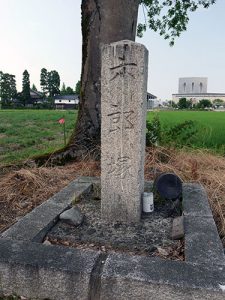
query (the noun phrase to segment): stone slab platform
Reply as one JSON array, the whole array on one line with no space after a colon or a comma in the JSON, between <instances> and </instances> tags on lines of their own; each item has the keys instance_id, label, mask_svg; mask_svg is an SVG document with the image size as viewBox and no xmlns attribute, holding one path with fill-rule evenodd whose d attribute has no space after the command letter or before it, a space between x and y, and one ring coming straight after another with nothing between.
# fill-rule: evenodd
<instances>
[{"instance_id":1,"label":"stone slab platform","mask_svg":"<svg viewBox=\"0 0 225 300\"><path fill-rule=\"evenodd\" d=\"M199 300L225 300L225 260L222 247L208 204L207 198L203 188L196 184L183 184L183 201L185 224L185 250L186 258L185 262L172 261L155 258L117 254L105 254L98 251L75 249L67 247L40 244L52 224L57 220L59 214L70 205L72 200L83 192L90 192L93 186L100 182L95 178L81 178L44 203L38 208L27 215L3 234L0 239L0 293L21 295L33 299L60 299L70 300L74 299L107 300L131 300L135 299L146 300L152 299L161 300L167 299L184 300L194 299ZM51 207L55 213L45 214L40 224L36 222L37 214L45 211ZM195 211L191 210L190 204L194 197ZM33 228L29 234L22 233L30 227ZM25 223L27 227L20 225ZM206 232L210 233L207 238Z\"/></svg>"},{"instance_id":2,"label":"stone slab platform","mask_svg":"<svg viewBox=\"0 0 225 300\"><path fill-rule=\"evenodd\" d=\"M3 231L2 237L11 239L27 241L32 241L41 242L46 234L54 224L58 221L58 217L64 210L68 209L75 200L83 194L90 192L92 186L92 182L84 182L77 180L75 180L67 186L48 200L37 207L21 219L14 225L4 232Z\"/></svg>"},{"instance_id":3,"label":"stone slab platform","mask_svg":"<svg viewBox=\"0 0 225 300\"><path fill-rule=\"evenodd\" d=\"M91 275L100 254L96 251L82 251L78 249L72 249L65 247L46 245L32 242L0 239L0 284L3 293L21 295L33 299L79 299L84 300L89 298L89 287Z\"/></svg>"},{"instance_id":4,"label":"stone slab platform","mask_svg":"<svg viewBox=\"0 0 225 300\"><path fill-rule=\"evenodd\" d=\"M183 184L183 206L185 237L185 255L186 261L194 263L202 263L208 265L225 265L225 261L223 247L217 231L217 228L214 221L205 190L200 184L194 183L190 183L186 184Z\"/></svg>"}]
</instances>

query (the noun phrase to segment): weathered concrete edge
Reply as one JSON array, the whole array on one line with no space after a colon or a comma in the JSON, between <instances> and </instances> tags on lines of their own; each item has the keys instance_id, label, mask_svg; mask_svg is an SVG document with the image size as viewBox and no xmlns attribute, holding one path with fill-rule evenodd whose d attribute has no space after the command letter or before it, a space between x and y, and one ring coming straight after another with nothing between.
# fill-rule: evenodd
<instances>
[{"instance_id":1,"label":"weathered concrete edge","mask_svg":"<svg viewBox=\"0 0 225 300\"><path fill-rule=\"evenodd\" d=\"M209 265L225 265L225 257L223 248L222 243L219 236L216 225L214 221L211 209L209 205L208 198L205 190L201 184L195 183L187 183L183 185L183 210L184 218L185 240L185 260L189 262L196 263L201 263Z\"/></svg>"},{"instance_id":2,"label":"weathered concrete edge","mask_svg":"<svg viewBox=\"0 0 225 300\"><path fill-rule=\"evenodd\" d=\"M225 259L224 252L221 240L220 240L214 220L212 217L202 217L185 216L185 220L184 224L185 228L185 260L191 262L196 263L200 263L208 265L225 265Z\"/></svg>"},{"instance_id":3,"label":"weathered concrete edge","mask_svg":"<svg viewBox=\"0 0 225 300\"><path fill-rule=\"evenodd\" d=\"M93 177L85 176L81 176L76 180L80 183L86 183L99 184L100 186L101 182L100 177Z\"/></svg>"},{"instance_id":4,"label":"weathered concrete edge","mask_svg":"<svg viewBox=\"0 0 225 300\"><path fill-rule=\"evenodd\" d=\"M64 299L66 300L81 299L85 300L89 298L90 291L90 283L91 275L99 258L100 252L96 251L75 249L67 247L46 245L32 242L0 239L0 292L3 294L15 294L33 299Z\"/></svg>"},{"instance_id":5,"label":"weathered concrete edge","mask_svg":"<svg viewBox=\"0 0 225 300\"><path fill-rule=\"evenodd\" d=\"M82 176L77 179L77 181L80 183L89 183L91 182L92 184L101 185L101 181L100 177L94 177ZM145 190L146 189L152 190L153 186L153 181L146 181L144 182L145 186Z\"/></svg>"},{"instance_id":6,"label":"weathered concrete edge","mask_svg":"<svg viewBox=\"0 0 225 300\"><path fill-rule=\"evenodd\" d=\"M91 182L81 182L77 179L72 182L59 192L37 207L18 221L18 222L11 227L9 229L2 233L1 237L13 239L18 240L28 240L37 242L41 242L47 233L50 229L57 221L59 214L68 208L74 200L83 194L88 192L91 190L92 184Z\"/></svg>"},{"instance_id":7,"label":"weathered concrete edge","mask_svg":"<svg viewBox=\"0 0 225 300\"><path fill-rule=\"evenodd\" d=\"M18 294L30 297L37 297L37 295L43 298L48 297L52 299L71 299L71 294L67 296L65 287L72 286L72 299L111 299L150 299L149 295L154 292L152 299L162 299L160 295L168 293L175 297L171 299L190 299L190 293L203 293L204 298L199 299L224 299L224 294L221 294L218 284L225 285L225 280L224 275L225 271L224 267L216 266L211 266L208 268L203 264L199 265L183 262L168 261L137 256L132 256L116 254L110 255L105 266L99 266L102 262L100 256L95 251L91 251L96 259L88 276L89 284L89 291L83 296L76 294L78 289L82 288L81 284L87 285L87 280L83 283L82 278L86 276L85 269L83 274L79 264L75 265L77 258L70 253L75 251L78 256L85 254L86 250L81 250L55 246L47 246L35 243L14 241L8 241L0 239L0 254L5 244L7 243L11 244L12 251L6 247L5 256L0 256L0 276L2 289L8 293L17 292ZM90 287L94 287L93 280L97 278L98 284L97 298L90 291ZM180 293L186 294L183 289L187 289L189 298L182 298ZM79 286L74 287L70 280L78 281ZM71 275L70 265L72 268L72 274L77 274L79 280ZM52 292L52 287L57 285L55 296ZM64 256L69 257L68 262L62 260ZM188 281L189 276L193 279L194 283ZM47 256L44 251L39 249L48 249ZM40 253L40 264L36 257ZM61 254L56 251L56 249L61 248ZM29 264L29 256L34 264ZM52 262L60 263L55 267ZM107 298L107 294L111 291L110 298ZM207 290L207 297L210 293L210 298L206 297L205 290ZM51 279L57 275L59 279ZM49 253L55 253L49 258ZM44 286L39 290L39 284ZM25 293L28 286L28 294L23 294ZM47 281L50 286L45 286ZM111 263L114 267L114 269L110 267ZM16 283L11 286L12 281ZM59 260L55 260L55 257L59 258ZM157 297L155 290L159 294ZM9 254L13 251L13 255ZM42 257L46 257L45 261ZM181 277L181 285L179 283Z\"/></svg>"},{"instance_id":8,"label":"weathered concrete edge","mask_svg":"<svg viewBox=\"0 0 225 300\"><path fill-rule=\"evenodd\" d=\"M183 191L183 197L182 201L183 207L183 212L184 216L209 217L212 217L212 213L208 200L207 194L204 188L201 184L197 183L183 183L182 187Z\"/></svg>"},{"instance_id":9,"label":"weathered concrete edge","mask_svg":"<svg viewBox=\"0 0 225 300\"><path fill-rule=\"evenodd\" d=\"M221 300L225 298L225 293L221 290L220 285L225 285L225 267L212 267L204 265L200 265L176 261L163 260L159 258L149 258L138 256L130 256L123 254L110 254L105 263L102 276L101 285L101 299L118 299L138 299L142 300L149 299L174 299L178 300L185 299L194 299L189 295L202 296L197 299L208 299L207 296L210 295L210 299ZM164 295L168 293L168 298Z\"/></svg>"},{"instance_id":10,"label":"weathered concrete edge","mask_svg":"<svg viewBox=\"0 0 225 300\"><path fill-rule=\"evenodd\" d=\"M0 239L0 291L7 294L11 293L21 295L32 299L37 297L41 299L47 298L59 300L63 299L68 300L76 299L83 300L113 299L122 300L141 299L139 300L154 299L158 300L167 299L180 300L185 299L190 300L190 295L201 296L197 299L223 300L225 295L221 290L220 285L225 286L225 267L214 267L183 262L165 260L158 258L152 258L140 256L133 256L115 253L108 256L101 254L97 251L75 249L59 246L52 245L47 246L42 244L24 241ZM169 293L171 298L165 298L165 293ZM211 298L207 298L209 294Z\"/></svg>"}]
</instances>

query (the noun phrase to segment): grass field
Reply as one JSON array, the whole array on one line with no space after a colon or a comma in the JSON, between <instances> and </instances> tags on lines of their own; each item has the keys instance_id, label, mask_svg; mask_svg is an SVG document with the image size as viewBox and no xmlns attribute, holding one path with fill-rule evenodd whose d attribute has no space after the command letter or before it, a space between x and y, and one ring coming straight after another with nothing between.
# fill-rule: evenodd
<instances>
[{"instance_id":1,"label":"grass field","mask_svg":"<svg viewBox=\"0 0 225 300\"><path fill-rule=\"evenodd\" d=\"M57 122L61 117L65 117L66 123L67 140L72 132L75 121L77 115L77 111L31 110L0 110L0 166L17 162L27 159L35 155L47 153L60 148L64 145L63 132L62 126ZM225 154L225 113L223 112L165 111L158 112L162 127L166 128L182 122L186 120L192 120L196 121L196 125L198 132L192 140L192 147L197 148L204 148L209 149L223 155ZM155 113L148 111L148 120L152 119Z\"/></svg>"},{"instance_id":2,"label":"grass field","mask_svg":"<svg viewBox=\"0 0 225 300\"><path fill-rule=\"evenodd\" d=\"M191 145L194 148L202 148L211 150L214 152L224 155L225 153L225 112L203 111L162 111L158 112L148 112L148 120L151 120L153 118L154 114L158 114L161 123L163 128L170 127L187 120L194 120L197 131L196 135L193 137Z\"/></svg>"},{"instance_id":3,"label":"grass field","mask_svg":"<svg viewBox=\"0 0 225 300\"><path fill-rule=\"evenodd\" d=\"M64 138L62 125L57 122L60 118L64 117L66 122L66 128L67 138L69 137L73 129L77 113L76 111L35 110L0 110L0 165L14 163L31 157L35 155L42 154L61 148L64 144Z\"/></svg>"}]
</instances>

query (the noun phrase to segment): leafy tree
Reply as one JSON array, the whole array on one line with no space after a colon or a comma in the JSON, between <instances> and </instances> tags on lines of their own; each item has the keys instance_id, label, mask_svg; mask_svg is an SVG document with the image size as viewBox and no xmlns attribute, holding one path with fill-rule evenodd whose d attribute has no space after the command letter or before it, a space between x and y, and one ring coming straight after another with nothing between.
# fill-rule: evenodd
<instances>
[{"instance_id":1,"label":"leafy tree","mask_svg":"<svg viewBox=\"0 0 225 300\"><path fill-rule=\"evenodd\" d=\"M169 106L173 108L177 108L177 104L172 100L169 100L168 102Z\"/></svg>"},{"instance_id":2,"label":"leafy tree","mask_svg":"<svg viewBox=\"0 0 225 300\"><path fill-rule=\"evenodd\" d=\"M224 100L220 99L215 99L214 98L213 103L224 103Z\"/></svg>"},{"instance_id":3,"label":"leafy tree","mask_svg":"<svg viewBox=\"0 0 225 300\"><path fill-rule=\"evenodd\" d=\"M63 82L60 94L63 95L67 94L66 93L66 87L64 82Z\"/></svg>"},{"instance_id":4,"label":"leafy tree","mask_svg":"<svg viewBox=\"0 0 225 300\"><path fill-rule=\"evenodd\" d=\"M32 88L30 88L34 91L38 91L35 85L36 84L32 84Z\"/></svg>"},{"instance_id":5,"label":"leafy tree","mask_svg":"<svg viewBox=\"0 0 225 300\"><path fill-rule=\"evenodd\" d=\"M2 104L3 107L7 107L11 105L13 99L16 95L17 94L16 85L15 75L13 75L6 73L0 72L0 96Z\"/></svg>"},{"instance_id":6,"label":"leafy tree","mask_svg":"<svg viewBox=\"0 0 225 300\"><path fill-rule=\"evenodd\" d=\"M81 87L81 80L80 80L76 83L75 92L77 95L80 95Z\"/></svg>"},{"instance_id":7,"label":"leafy tree","mask_svg":"<svg viewBox=\"0 0 225 300\"><path fill-rule=\"evenodd\" d=\"M177 104L173 101L171 101L171 107L176 108L177 108Z\"/></svg>"},{"instance_id":8,"label":"leafy tree","mask_svg":"<svg viewBox=\"0 0 225 300\"><path fill-rule=\"evenodd\" d=\"M10 75L10 95L12 100L16 95L17 94L16 83L15 75Z\"/></svg>"},{"instance_id":9,"label":"leafy tree","mask_svg":"<svg viewBox=\"0 0 225 300\"><path fill-rule=\"evenodd\" d=\"M53 71L48 72L47 81L48 85L48 89L49 97L52 98L56 95L59 94L60 94L60 77L57 71L53 70Z\"/></svg>"},{"instance_id":10,"label":"leafy tree","mask_svg":"<svg viewBox=\"0 0 225 300\"><path fill-rule=\"evenodd\" d=\"M210 100L206 99L202 99L202 101L201 99L197 105L197 108L204 109L204 108L208 108L212 107L212 104Z\"/></svg>"},{"instance_id":11,"label":"leafy tree","mask_svg":"<svg viewBox=\"0 0 225 300\"><path fill-rule=\"evenodd\" d=\"M67 95L71 95L75 94L74 90L70 87L68 86L66 89L66 93Z\"/></svg>"},{"instance_id":12,"label":"leafy tree","mask_svg":"<svg viewBox=\"0 0 225 300\"><path fill-rule=\"evenodd\" d=\"M224 104L224 101L221 99L214 99L213 102L214 106L219 106Z\"/></svg>"},{"instance_id":13,"label":"leafy tree","mask_svg":"<svg viewBox=\"0 0 225 300\"><path fill-rule=\"evenodd\" d=\"M110 43L125 39L134 41L137 32L140 36L147 27L155 31L158 31L165 39L169 39L171 46L174 42L174 38L179 36L186 29L189 18L189 13L203 7L206 8L215 3L215 0L139 0L97 0L82 0L81 8L82 14L82 34L83 38L82 49L82 68L81 81L80 104L78 114L78 120L74 131L70 139L68 146L61 156L56 154L55 157L61 159L61 157L79 157L86 151L93 153L98 158L100 141L101 114L100 110L101 106L101 92L100 88L101 68L101 45ZM140 24L137 30L137 24L138 8L141 3L146 11L146 24ZM102 17L103 15L108 17Z\"/></svg>"},{"instance_id":14,"label":"leafy tree","mask_svg":"<svg viewBox=\"0 0 225 300\"><path fill-rule=\"evenodd\" d=\"M182 31L186 30L186 27L189 20L188 13L194 11L199 7L208 7L216 1L210 0L206 1L202 0L178 0L174 1L170 0L121 0L117 1L111 0L105 1L83 0L81 5L82 11L82 32L83 36L82 61L81 90L80 108L78 114L78 121L74 132L70 141L71 145L76 145L76 149L71 149L72 155L76 152L78 148L91 150L95 149L99 149L101 117L100 109L101 93L100 89L101 67L101 60L100 45L114 42L126 39L134 41L137 31L139 35L148 27L153 30L156 31L166 39L170 39L172 45L175 37L180 35ZM139 4L143 5L147 15L146 24L139 25L136 32L136 28ZM103 11L107 18L100 18Z\"/></svg>"},{"instance_id":15,"label":"leafy tree","mask_svg":"<svg viewBox=\"0 0 225 300\"><path fill-rule=\"evenodd\" d=\"M63 83L62 88L60 94L63 95L71 95L75 94L74 90L70 87L69 86L67 87L66 88L65 83Z\"/></svg>"},{"instance_id":16,"label":"leafy tree","mask_svg":"<svg viewBox=\"0 0 225 300\"><path fill-rule=\"evenodd\" d=\"M0 82L1 84L2 77L4 73L1 71L0 72Z\"/></svg>"},{"instance_id":17,"label":"leafy tree","mask_svg":"<svg viewBox=\"0 0 225 300\"><path fill-rule=\"evenodd\" d=\"M2 101L2 79L3 73L4 72L0 71L0 107L1 109Z\"/></svg>"},{"instance_id":18,"label":"leafy tree","mask_svg":"<svg viewBox=\"0 0 225 300\"><path fill-rule=\"evenodd\" d=\"M26 69L23 73L22 86L22 94L23 104L25 107L26 103L30 100L30 78L29 74L27 70Z\"/></svg>"},{"instance_id":19,"label":"leafy tree","mask_svg":"<svg viewBox=\"0 0 225 300\"><path fill-rule=\"evenodd\" d=\"M54 70L48 72L46 68L42 68L41 70L40 79L40 85L45 96L47 95L51 98L53 98L55 95L60 94L60 77L58 72ZM64 85L65 87L65 84Z\"/></svg>"},{"instance_id":20,"label":"leafy tree","mask_svg":"<svg viewBox=\"0 0 225 300\"><path fill-rule=\"evenodd\" d=\"M174 45L174 41L176 37L179 37L181 33L187 29L187 25L189 20L189 12L193 12L197 10L198 7L202 7L207 8L216 2L216 0L175 0L177 1L169 0L140 0L146 12L147 18L146 22L143 24L138 24L137 29L137 34L141 37L146 29L148 27L154 31L157 32L166 39L170 39L170 45Z\"/></svg>"},{"instance_id":21,"label":"leafy tree","mask_svg":"<svg viewBox=\"0 0 225 300\"><path fill-rule=\"evenodd\" d=\"M40 85L42 89L44 95L46 95L46 94L48 91L48 72L46 68L42 68L41 70L40 79Z\"/></svg>"},{"instance_id":22,"label":"leafy tree","mask_svg":"<svg viewBox=\"0 0 225 300\"><path fill-rule=\"evenodd\" d=\"M178 102L178 105L177 105L179 109L186 109L191 108L192 104L192 103L191 101L186 99L187 98L180 98Z\"/></svg>"}]
</instances>

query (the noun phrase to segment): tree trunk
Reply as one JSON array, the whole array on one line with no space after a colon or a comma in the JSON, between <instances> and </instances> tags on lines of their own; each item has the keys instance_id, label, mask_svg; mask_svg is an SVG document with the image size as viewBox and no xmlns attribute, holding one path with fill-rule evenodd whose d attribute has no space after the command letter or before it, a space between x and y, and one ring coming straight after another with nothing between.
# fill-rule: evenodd
<instances>
[{"instance_id":1,"label":"tree trunk","mask_svg":"<svg viewBox=\"0 0 225 300\"><path fill-rule=\"evenodd\" d=\"M82 66L80 102L79 106L78 117L74 131L67 146L62 152L55 155L60 159L81 158L89 153L96 158L100 158L101 104L101 45L123 40L135 40L138 10L140 0L82 0L81 11L82 9L82 34L83 38L82 53Z\"/></svg>"}]
</instances>

